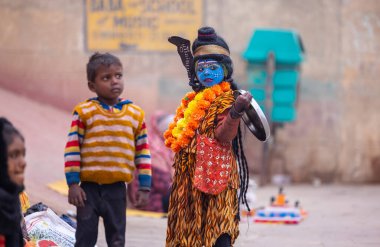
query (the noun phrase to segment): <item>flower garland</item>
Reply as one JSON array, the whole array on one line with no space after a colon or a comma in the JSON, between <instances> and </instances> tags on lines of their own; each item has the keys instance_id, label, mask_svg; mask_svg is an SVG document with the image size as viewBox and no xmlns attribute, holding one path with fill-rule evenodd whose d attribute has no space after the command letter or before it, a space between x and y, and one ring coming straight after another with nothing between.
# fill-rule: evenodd
<instances>
[{"instance_id":1,"label":"flower garland","mask_svg":"<svg viewBox=\"0 0 380 247\"><path fill-rule=\"evenodd\" d=\"M224 82L205 89L197 93L193 92L188 92L182 100L181 104L176 111L176 115L173 121L169 126L168 130L165 131L164 135L165 141L165 145L171 148L174 152L178 152L181 148L185 148L190 142L194 136L197 129L201 121L204 117L208 108L215 99L223 93L230 91L230 84L228 82Z\"/></svg>"}]
</instances>

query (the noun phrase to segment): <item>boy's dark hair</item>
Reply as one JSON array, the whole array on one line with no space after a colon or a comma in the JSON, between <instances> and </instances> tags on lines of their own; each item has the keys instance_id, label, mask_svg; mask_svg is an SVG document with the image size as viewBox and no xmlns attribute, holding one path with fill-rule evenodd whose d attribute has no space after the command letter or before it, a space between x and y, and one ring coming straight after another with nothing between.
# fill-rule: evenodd
<instances>
[{"instance_id":1,"label":"boy's dark hair","mask_svg":"<svg viewBox=\"0 0 380 247\"><path fill-rule=\"evenodd\" d=\"M87 80L90 81L94 81L96 76L96 72L100 66L104 66L108 67L111 65L117 65L122 66L122 64L119 58L109 53L102 53L96 52L89 58L89 62L87 64Z\"/></svg>"}]
</instances>

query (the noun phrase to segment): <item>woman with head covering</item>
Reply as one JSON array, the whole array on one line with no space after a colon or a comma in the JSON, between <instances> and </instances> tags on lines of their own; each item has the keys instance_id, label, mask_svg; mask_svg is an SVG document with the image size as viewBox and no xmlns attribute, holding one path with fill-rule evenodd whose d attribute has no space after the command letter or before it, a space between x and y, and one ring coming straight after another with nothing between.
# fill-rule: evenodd
<instances>
[{"instance_id":1,"label":"woman with head covering","mask_svg":"<svg viewBox=\"0 0 380 247\"><path fill-rule=\"evenodd\" d=\"M23 191L24 187L24 173L26 165L25 158L25 151L24 138L16 128L5 118L0 118L0 246L13 247L23 246L23 237L21 227L22 218L19 197L19 193Z\"/></svg>"},{"instance_id":2,"label":"woman with head covering","mask_svg":"<svg viewBox=\"0 0 380 247\"><path fill-rule=\"evenodd\" d=\"M186 94L176 112L176 116L165 133L165 144L175 152L174 165L175 170L170 198L166 247L193 247L232 246L239 233L239 200L244 202L248 184L248 173L247 162L243 151L239 123L244 110L248 108L252 97L248 92L239 96L235 99L232 92L238 88L232 79L233 68L228 45L211 27L203 27L198 30L198 36L192 44L192 52L194 57L192 61L190 75L194 75L190 80L190 84L195 91Z\"/></svg>"},{"instance_id":3,"label":"woman with head covering","mask_svg":"<svg viewBox=\"0 0 380 247\"><path fill-rule=\"evenodd\" d=\"M173 115L161 111L157 111L151 115L150 122L147 122L149 133L148 137L152 163L152 183L149 201L149 203L141 209L148 211L161 212L166 212L167 210L166 202L172 180L173 168L172 169L174 153L169 148L164 145L164 141L163 132L167 129L168 125L173 119ZM128 196L132 203L135 203L134 193L138 188L138 182L133 182L128 185Z\"/></svg>"}]
</instances>

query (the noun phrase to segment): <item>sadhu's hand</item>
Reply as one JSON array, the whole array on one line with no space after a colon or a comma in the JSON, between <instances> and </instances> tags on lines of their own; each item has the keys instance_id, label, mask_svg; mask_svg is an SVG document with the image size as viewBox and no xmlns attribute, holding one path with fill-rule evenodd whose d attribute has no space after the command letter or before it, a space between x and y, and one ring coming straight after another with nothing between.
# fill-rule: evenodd
<instances>
[{"instance_id":1,"label":"sadhu's hand","mask_svg":"<svg viewBox=\"0 0 380 247\"><path fill-rule=\"evenodd\" d=\"M252 95L248 92L244 92L246 93L239 95L234 103L235 110L239 113L243 112L244 110L248 109L249 106L252 99Z\"/></svg>"},{"instance_id":2,"label":"sadhu's hand","mask_svg":"<svg viewBox=\"0 0 380 247\"><path fill-rule=\"evenodd\" d=\"M238 119L243 116L243 114L244 110L248 109L250 105L251 99L252 101L252 96L249 92L245 92L245 93L238 96L232 106L230 110L230 115L232 119Z\"/></svg>"}]
</instances>

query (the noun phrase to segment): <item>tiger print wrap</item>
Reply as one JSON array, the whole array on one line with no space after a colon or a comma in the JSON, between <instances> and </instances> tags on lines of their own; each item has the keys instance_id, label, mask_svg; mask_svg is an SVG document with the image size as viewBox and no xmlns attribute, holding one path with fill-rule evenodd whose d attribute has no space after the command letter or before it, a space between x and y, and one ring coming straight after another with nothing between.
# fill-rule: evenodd
<instances>
[{"instance_id":1,"label":"tiger print wrap","mask_svg":"<svg viewBox=\"0 0 380 247\"><path fill-rule=\"evenodd\" d=\"M176 154L174 162L175 173L173 181L169 207L166 247L212 247L215 243L218 237L224 233L230 234L232 243L233 243L239 234L238 207L238 201L237 190L239 186L239 179L238 170L235 157L232 160L232 171L229 184L226 190L217 195L209 195L201 192L194 188L192 181L194 175L196 152L196 136L194 136L188 147L181 150ZM217 115L222 113L230 107L234 101L232 90L218 97L210 106L198 130L201 133L214 138L214 130L217 125L216 120Z\"/></svg>"}]
</instances>

